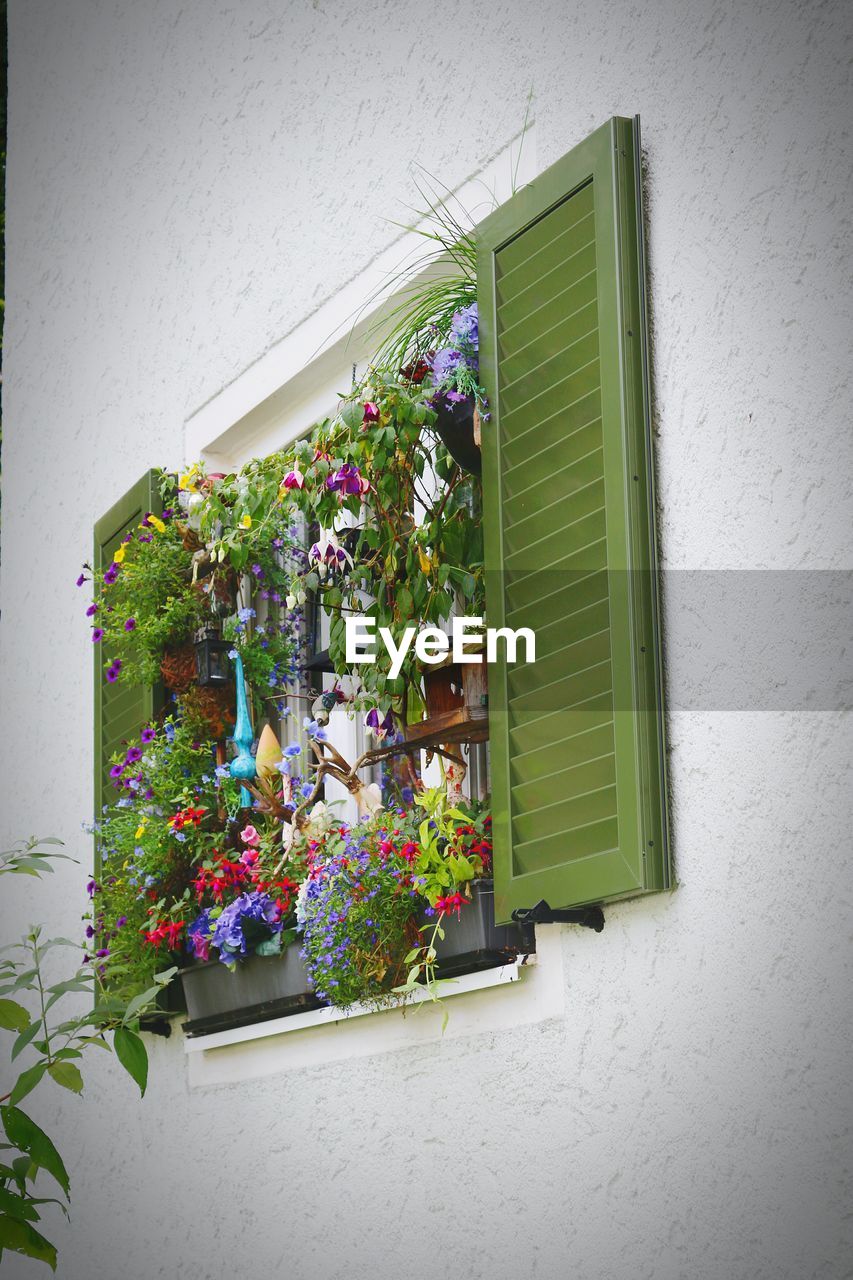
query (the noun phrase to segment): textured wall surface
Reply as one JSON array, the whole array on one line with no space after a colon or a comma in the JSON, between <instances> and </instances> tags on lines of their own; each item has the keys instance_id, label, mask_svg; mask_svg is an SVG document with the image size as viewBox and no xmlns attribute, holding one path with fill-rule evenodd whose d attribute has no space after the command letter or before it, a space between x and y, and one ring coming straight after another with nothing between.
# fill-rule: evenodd
<instances>
[{"instance_id":1,"label":"textured wall surface","mask_svg":"<svg viewBox=\"0 0 853 1280\"><path fill-rule=\"evenodd\" d=\"M27 917L72 934L83 908L91 782L91 649L74 579L89 550L92 520L150 464L179 464L184 420L389 244L402 203L413 201L412 158L453 186L475 172L519 130L529 86L535 85L538 159L544 167L613 113L642 113L648 170L657 450L663 563L670 568L840 569L852 567L850 7L842 2L559 0L289 0L10 0L10 133L2 557L2 838L58 833L82 860L43 885L4 886L3 939ZM73 1223L51 1222L63 1278L282 1275L298 1280L394 1280L401 1275L602 1280L834 1280L850 1273L850 1087L851 730L829 698L815 711L743 696L742 706L692 703L692 620L671 596L666 612L671 788L678 891L611 910L601 937L565 930L566 1018L212 1089L189 1089L179 1036L153 1043L151 1089L142 1105L107 1059L91 1064L84 1099L44 1092L40 1107L72 1170ZM759 646L767 672L786 661L775 634L746 628L746 646ZM5 1259L4 1275L36 1276L42 1269Z\"/></svg>"}]
</instances>

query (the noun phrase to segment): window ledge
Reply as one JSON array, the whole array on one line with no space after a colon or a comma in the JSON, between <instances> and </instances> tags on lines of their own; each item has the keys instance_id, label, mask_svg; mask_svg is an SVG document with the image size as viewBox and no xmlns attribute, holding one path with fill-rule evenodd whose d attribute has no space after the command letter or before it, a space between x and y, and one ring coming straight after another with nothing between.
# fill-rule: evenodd
<instances>
[{"instance_id":1,"label":"window ledge","mask_svg":"<svg viewBox=\"0 0 853 1280\"><path fill-rule=\"evenodd\" d=\"M537 954L500 967L458 976L445 990L440 1004L433 1003L425 993L379 1010L364 1005L345 1010L324 1008L185 1039L184 1044L190 1087L208 1087L265 1077L277 1073L463 1038L474 1034L493 1033L564 1016L565 983L560 925L537 926Z\"/></svg>"},{"instance_id":2,"label":"window ledge","mask_svg":"<svg viewBox=\"0 0 853 1280\"><path fill-rule=\"evenodd\" d=\"M361 1004L356 1004L345 1010L333 1007L325 1007L227 1030L185 1038L185 1053L190 1054L299 1031L310 1027L347 1022L359 1017L382 1014L406 1009L429 1002L431 998L426 991L418 992L379 1008ZM465 993L487 989L519 981L524 970L536 962L536 954L521 956L510 964L461 975L449 981L440 994L443 1001Z\"/></svg>"}]
</instances>

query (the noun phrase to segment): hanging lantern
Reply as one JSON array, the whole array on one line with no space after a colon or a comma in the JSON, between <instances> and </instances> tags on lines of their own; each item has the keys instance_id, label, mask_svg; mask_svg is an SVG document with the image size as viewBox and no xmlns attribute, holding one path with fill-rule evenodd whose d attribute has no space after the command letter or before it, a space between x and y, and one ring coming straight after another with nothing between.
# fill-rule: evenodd
<instances>
[{"instance_id":1,"label":"hanging lantern","mask_svg":"<svg viewBox=\"0 0 853 1280\"><path fill-rule=\"evenodd\" d=\"M232 645L220 638L215 628L205 627L197 632L195 638L195 654L197 681L200 687L222 686L228 683L231 677L229 668L228 653Z\"/></svg>"}]
</instances>

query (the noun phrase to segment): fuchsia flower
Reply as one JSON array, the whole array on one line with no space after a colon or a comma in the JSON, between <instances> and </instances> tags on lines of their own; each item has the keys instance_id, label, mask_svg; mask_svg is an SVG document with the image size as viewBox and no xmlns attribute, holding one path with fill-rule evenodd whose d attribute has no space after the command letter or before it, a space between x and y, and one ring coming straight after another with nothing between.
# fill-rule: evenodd
<instances>
[{"instance_id":1,"label":"fuchsia flower","mask_svg":"<svg viewBox=\"0 0 853 1280\"><path fill-rule=\"evenodd\" d=\"M378 405L374 402L366 402L364 406L364 414L363 421L366 423L371 422L375 422L379 420L380 413Z\"/></svg>"},{"instance_id":2,"label":"fuchsia flower","mask_svg":"<svg viewBox=\"0 0 853 1280\"><path fill-rule=\"evenodd\" d=\"M376 708L372 708L368 713L365 719L365 727L370 732L380 741L389 734L394 731L394 716L393 711L389 710L380 722L379 713Z\"/></svg>"},{"instance_id":3,"label":"fuchsia flower","mask_svg":"<svg viewBox=\"0 0 853 1280\"><path fill-rule=\"evenodd\" d=\"M303 474L296 467L284 477L281 487L288 490L292 490L296 489L300 490L304 489L305 481Z\"/></svg>"},{"instance_id":4,"label":"fuchsia flower","mask_svg":"<svg viewBox=\"0 0 853 1280\"><path fill-rule=\"evenodd\" d=\"M342 495L353 496L361 495L369 491L370 486L368 481L361 475L358 467L350 462L342 465L338 471L327 478L326 485L330 490L338 492Z\"/></svg>"},{"instance_id":5,"label":"fuchsia flower","mask_svg":"<svg viewBox=\"0 0 853 1280\"><path fill-rule=\"evenodd\" d=\"M260 841L260 837L253 825L247 825L240 834L240 838L245 845L254 846L258 845Z\"/></svg>"}]
</instances>

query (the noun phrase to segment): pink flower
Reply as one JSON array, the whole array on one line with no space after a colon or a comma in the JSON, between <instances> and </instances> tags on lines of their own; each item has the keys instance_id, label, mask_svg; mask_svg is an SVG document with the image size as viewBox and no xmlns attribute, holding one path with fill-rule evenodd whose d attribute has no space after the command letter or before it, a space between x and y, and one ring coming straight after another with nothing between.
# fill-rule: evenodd
<instances>
[{"instance_id":1,"label":"pink flower","mask_svg":"<svg viewBox=\"0 0 853 1280\"><path fill-rule=\"evenodd\" d=\"M378 405L374 402L366 402L364 405L364 411L363 422L375 422L379 420L380 413Z\"/></svg>"},{"instance_id":2,"label":"pink flower","mask_svg":"<svg viewBox=\"0 0 853 1280\"><path fill-rule=\"evenodd\" d=\"M257 849L246 849L240 857L240 863L247 868L252 868L257 862L259 858L259 853Z\"/></svg>"},{"instance_id":3,"label":"pink flower","mask_svg":"<svg viewBox=\"0 0 853 1280\"><path fill-rule=\"evenodd\" d=\"M240 838L244 844L249 846L254 845L258 845L260 841L260 837L255 828L251 825L247 825L240 834Z\"/></svg>"},{"instance_id":4,"label":"pink flower","mask_svg":"<svg viewBox=\"0 0 853 1280\"><path fill-rule=\"evenodd\" d=\"M288 490L292 490L296 489L300 490L304 489L305 482L303 474L296 467L284 477L281 487Z\"/></svg>"}]
</instances>

